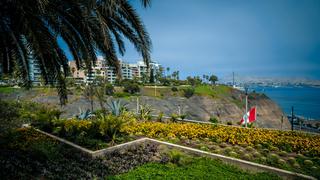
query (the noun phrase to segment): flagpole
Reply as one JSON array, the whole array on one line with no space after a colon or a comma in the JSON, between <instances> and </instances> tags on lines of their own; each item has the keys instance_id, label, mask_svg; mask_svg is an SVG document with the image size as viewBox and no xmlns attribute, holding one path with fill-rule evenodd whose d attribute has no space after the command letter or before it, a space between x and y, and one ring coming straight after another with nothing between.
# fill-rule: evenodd
<instances>
[{"instance_id":1,"label":"flagpole","mask_svg":"<svg viewBox=\"0 0 320 180\"><path fill-rule=\"evenodd\" d=\"M245 127L247 128L248 114L247 115L248 109L248 87L245 87L246 102L244 103L246 103L245 116Z\"/></svg>"}]
</instances>

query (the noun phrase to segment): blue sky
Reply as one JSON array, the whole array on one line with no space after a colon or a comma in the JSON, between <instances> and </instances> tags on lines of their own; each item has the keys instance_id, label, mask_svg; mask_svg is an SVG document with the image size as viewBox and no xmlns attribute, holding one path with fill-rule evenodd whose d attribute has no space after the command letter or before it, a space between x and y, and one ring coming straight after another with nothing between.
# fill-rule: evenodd
<instances>
[{"instance_id":1,"label":"blue sky","mask_svg":"<svg viewBox=\"0 0 320 180\"><path fill-rule=\"evenodd\" d=\"M150 8L145 9L140 6L138 0L133 0L132 2L140 15L152 39L153 47L152 58L165 66L169 66L173 70L179 70L183 78L189 75L216 74L221 77L231 75L233 70L237 74L254 76L273 77L306 77L320 80L320 0L227 0L153 0ZM126 54L121 58L131 63L141 58L128 42Z\"/></svg>"}]
</instances>

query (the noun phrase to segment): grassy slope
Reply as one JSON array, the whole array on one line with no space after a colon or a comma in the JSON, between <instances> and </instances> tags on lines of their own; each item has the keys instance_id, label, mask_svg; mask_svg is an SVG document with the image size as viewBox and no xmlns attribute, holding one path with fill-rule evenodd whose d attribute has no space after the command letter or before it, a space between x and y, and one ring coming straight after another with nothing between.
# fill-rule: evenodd
<instances>
[{"instance_id":1,"label":"grassy slope","mask_svg":"<svg viewBox=\"0 0 320 180\"><path fill-rule=\"evenodd\" d=\"M281 179L273 174L263 173L257 173L255 174L243 171L233 166L224 164L220 161L206 158L194 158L193 160L186 164L179 166L174 164L168 163L170 164L149 163L135 169L124 174L112 177L110 179L156 179Z\"/></svg>"}]
</instances>

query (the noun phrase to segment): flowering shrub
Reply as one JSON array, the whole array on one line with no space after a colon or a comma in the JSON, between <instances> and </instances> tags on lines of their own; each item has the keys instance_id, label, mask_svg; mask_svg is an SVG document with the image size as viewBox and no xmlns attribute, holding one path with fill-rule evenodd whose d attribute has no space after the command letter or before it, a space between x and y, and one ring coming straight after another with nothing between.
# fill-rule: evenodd
<instances>
[{"instance_id":1,"label":"flowering shrub","mask_svg":"<svg viewBox=\"0 0 320 180\"><path fill-rule=\"evenodd\" d=\"M171 123L147 122L137 122L128 126L124 126L121 131L135 135L145 135L149 137L161 138L165 138L169 137L173 138L177 137L178 138L199 139L208 138L215 141L229 142L230 144L247 145L253 146L261 143L266 149L274 146L289 152L298 152L312 156L320 156L320 135L314 135L303 133L289 131L285 131L262 129L250 129L234 127L220 126L214 126L205 124L183 123Z\"/></svg>"},{"instance_id":2,"label":"flowering shrub","mask_svg":"<svg viewBox=\"0 0 320 180\"><path fill-rule=\"evenodd\" d=\"M99 149L107 147L109 143L113 144L115 141L119 140L119 142L126 140L127 137L125 137L126 133L120 131L125 124L130 124L136 120L133 114L129 112L125 111L119 116L115 116L111 114L104 115L102 114L98 117L94 119L90 120L86 120L70 119L71 120L59 119L51 120L46 123L49 127L43 128L42 124L37 125L40 129L67 139L82 146L92 149Z\"/></svg>"}]
</instances>

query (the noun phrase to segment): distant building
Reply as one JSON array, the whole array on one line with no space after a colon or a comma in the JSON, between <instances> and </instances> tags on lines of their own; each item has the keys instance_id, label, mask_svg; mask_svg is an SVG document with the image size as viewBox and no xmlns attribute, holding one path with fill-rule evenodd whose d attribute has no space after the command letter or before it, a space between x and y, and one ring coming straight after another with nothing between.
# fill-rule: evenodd
<instances>
[{"instance_id":1,"label":"distant building","mask_svg":"<svg viewBox=\"0 0 320 180\"><path fill-rule=\"evenodd\" d=\"M116 75L115 67L111 67L107 65L106 61L103 58L99 57L96 63L96 64L92 69L92 73L88 74L83 70L77 70L76 66L74 61L70 61L69 64L72 73L72 77L76 80L76 84L87 83L92 83L95 78L95 77L99 76L104 77L106 78L108 82L114 84L117 78L117 73ZM133 64L128 63L121 60L119 62L122 79L128 79L141 78L143 73L150 75L150 72L149 72L146 64L142 61L138 61L137 63ZM150 68L154 68L154 72L158 71L161 65L157 63L153 62L150 63Z\"/></svg>"},{"instance_id":2,"label":"distant building","mask_svg":"<svg viewBox=\"0 0 320 180\"><path fill-rule=\"evenodd\" d=\"M42 79L41 71L39 63L34 59L32 58L30 58L29 65L29 77L32 82L33 85L39 85L37 86L41 85L42 81L41 79Z\"/></svg>"}]
</instances>

